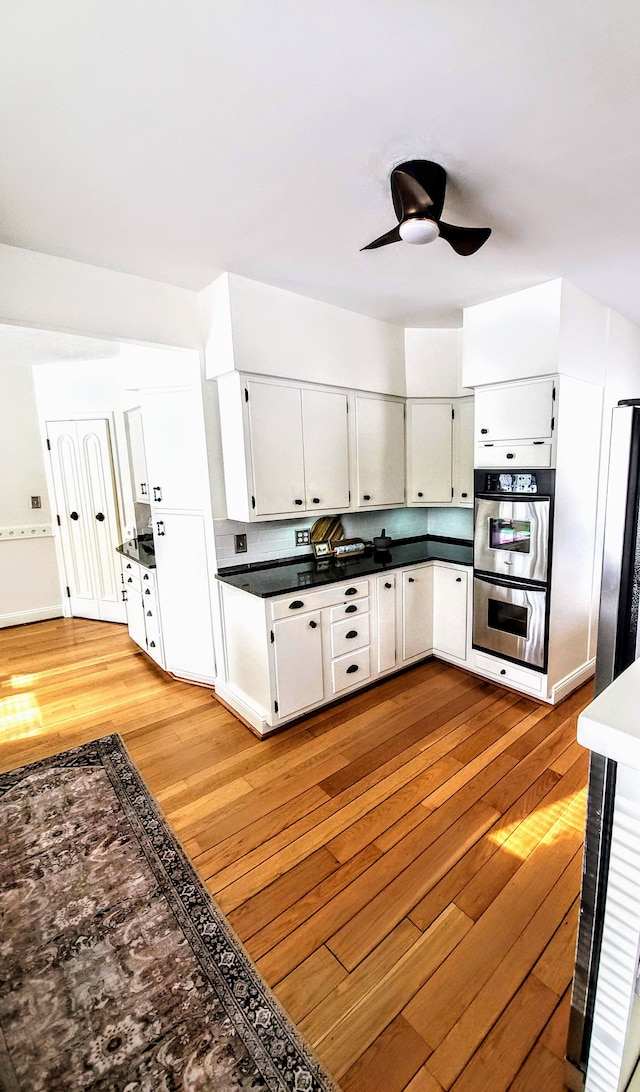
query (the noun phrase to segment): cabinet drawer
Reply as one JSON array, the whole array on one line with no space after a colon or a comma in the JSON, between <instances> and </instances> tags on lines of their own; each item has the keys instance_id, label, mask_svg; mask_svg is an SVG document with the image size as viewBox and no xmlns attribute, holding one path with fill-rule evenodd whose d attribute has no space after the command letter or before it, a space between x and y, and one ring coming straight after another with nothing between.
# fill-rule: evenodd
<instances>
[{"instance_id":1,"label":"cabinet drawer","mask_svg":"<svg viewBox=\"0 0 640 1092\"><path fill-rule=\"evenodd\" d=\"M297 593L291 595L286 598L274 600L272 604L272 618L275 620L296 615L311 610L315 610L340 604L349 605L368 596L369 588L369 582L366 580L330 586L321 590L315 590L306 592L302 589Z\"/></svg>"},{"instance_id":2,"label":"cabinet drawer","mask_svg":"<svg viewBox=\"0 0 640 1092\"><path fill-rule=\"evenodd\" d=\"M497 657L488 656L476 651L473 661L475 668L484 675L493 677L497 681L533 693L540 694L546 690L546 676Z\"/></svg>"},{"instance_id":3,"label":"cabinet drawer","mask_svg":"<svg viewBox=\"0 0 640 1092\"><path fill-rule=\"evenodd\" d=\"M332 624L343 619L353 619L360 615L368 613L369 609L369 598L352 601L346 601L338 606L332 607L330 611L330 620Z\"/></svg>"},{"instance_id":4,"label":"cabinet drawer","mask_svg":"<svg viewBox=\"0 0 640 1092\"><path fill-rule=\"evenodd\" d=\"M349 655L343 656L332 661L331 669L332 675L332 690L335 695L354 686L359 685L370 677L370 651L368 647Z\"/></svg>"},{"instance_id":5,"label":"cabinet drawer","mask_svg":"<svg viewBox=\"0 0 640 1092\"><path fill-rule=\"evenodd\" d=\"M334 658L354 651L369 645L370 641L370 634L369 613L364 613L354 619L348 617L341 621L335 622L331 625L331 653Z\"/></svg>"},{"instance_id":6,"label":"cabinet drawer","mask_svg":"<svg viewBox=\"0 0 640 1092\"><path fill-rule=\"evenodd\" d=\"M509 444L503 443L487 444L477 443L476 448L476 466L481 468L486 467L507 467L511 468L524 467L528 468L539 467L550 467L552 463L552 450L550 442L545 443L517 444Z\"/></svg>"}]
</instances>

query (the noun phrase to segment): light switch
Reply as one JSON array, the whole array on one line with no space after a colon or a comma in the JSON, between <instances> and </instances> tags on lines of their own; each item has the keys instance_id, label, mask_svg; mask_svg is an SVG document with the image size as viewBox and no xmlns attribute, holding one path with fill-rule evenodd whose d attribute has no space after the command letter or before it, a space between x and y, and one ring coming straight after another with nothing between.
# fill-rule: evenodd
<instances>
[{"instance_id":1,"label":"light switch","mask_svg":"<svg viewBox=\"0 0 640 1092\"><path fill-rule=\"evenodd\" d=\"M41 509L42 505L40 496L31 496L31 509Z\"/></svg>"}]
</instances>

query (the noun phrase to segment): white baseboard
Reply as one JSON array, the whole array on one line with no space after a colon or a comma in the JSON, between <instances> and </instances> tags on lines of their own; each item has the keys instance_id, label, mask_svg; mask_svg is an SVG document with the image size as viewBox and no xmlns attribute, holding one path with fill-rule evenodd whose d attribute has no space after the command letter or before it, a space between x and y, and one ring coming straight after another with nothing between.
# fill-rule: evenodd
<instances>
[{"instance_id":1,"label":"white baseboard","mask_svg":"<svg viewBox=\"0 0 640 1092\"><path fill-rule=\"evenodd\" d=\"M553 704L557 704L584 683L587 682L594 674L596 661L593 657L578 668L552 686L550 699Z\"/></svg>"},{"instance_id":2,"label":"white baseboard","mask_svg":"<svg viewBox=\"0 0 640 1092\"><path fill-rule=\"evenodd\" d=\"M242 718L248 722L256 731L259 735L264 736L273 731L274 727L268 724L265 712L247 701L246 695L242 694L217 677L215 684L215 692L225 704L236 710Z\"/></svg>"},{"instance_id":3,"label":"white baseboard","mask_svg":"<svg viewBox=\"0 0 640 1092\"><path fill-rule=\"evenodd\" d=\"M63 617L64 615L62 604L57 604L53 606L18 612L2 614L0 616L0 628L4 628L26 624L50 619Z\"/></svg>"}]
</instances>

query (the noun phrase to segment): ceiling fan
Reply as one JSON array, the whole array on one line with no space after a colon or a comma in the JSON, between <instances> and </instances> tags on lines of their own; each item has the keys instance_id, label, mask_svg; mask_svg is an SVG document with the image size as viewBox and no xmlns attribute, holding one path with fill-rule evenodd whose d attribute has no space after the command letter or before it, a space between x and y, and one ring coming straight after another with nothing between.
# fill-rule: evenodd
<instances>
[{"instance_id":1,"label":"ceiling fan","mask_svg":"<svg viewBox=\"0 0 640 1092\"><path fill-rule=\"evenodd\" d=\"M412 160L400 164L392 170L390 177L391 193L395 212L399 222L397 226L361 249L373 249L400 241L416 244L425 244L433 241L439 236L449 243L456 253L465 256L475 253L486 241L491 233L491 228L469 228L450 225L440 219L444 203L447 174L444 168L434 162L425 160Z\"/></svg>"}]
</instances>

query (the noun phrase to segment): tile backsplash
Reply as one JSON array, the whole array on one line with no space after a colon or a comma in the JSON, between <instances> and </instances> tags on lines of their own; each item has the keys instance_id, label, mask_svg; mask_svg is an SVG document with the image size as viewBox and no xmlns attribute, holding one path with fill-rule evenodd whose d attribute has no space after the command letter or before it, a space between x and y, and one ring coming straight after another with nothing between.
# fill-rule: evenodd
<instances>
[{"instance_id":1,"label":"tile backsplash","mask_svg":"<svg viewBox=\"0 0 640 1092\"><path fill-rule=\"evenodd\" d=\"M228 520L214 520L217 559L221 568L237 564L264 562L310 554L310 545L295 546L295 530L310 529L314 521L311 516L295 520L286 520L249 524ZM473 538L473 511L469 509L443 508L401 508L362 512L349 512L341 516L346 538L360 537L368 542L384 528L392 538L405 538L428 534L467 539ZM235 554L234 536L245 533L247 540L247 553Z\"/></svg>"}]
</instances>

